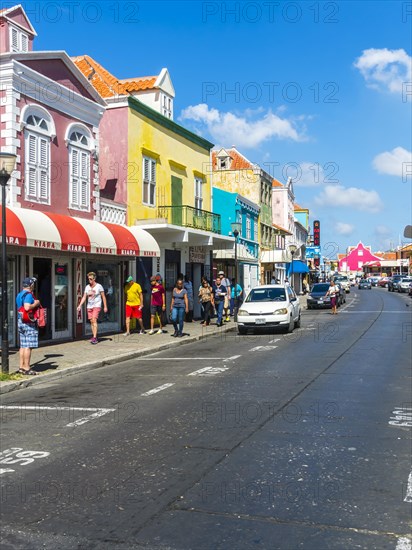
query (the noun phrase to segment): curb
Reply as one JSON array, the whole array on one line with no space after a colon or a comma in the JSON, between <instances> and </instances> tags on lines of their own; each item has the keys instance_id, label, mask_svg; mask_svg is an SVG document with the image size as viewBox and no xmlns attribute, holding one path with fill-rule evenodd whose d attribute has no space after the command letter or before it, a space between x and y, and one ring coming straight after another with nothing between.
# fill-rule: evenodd
<instances>
[{"instance_id":1,"label":"curb","mask_svg":"<svg viewBox=\"0 0 412 550\"><path fill-rule=\"evenodd\" d=\"M0 383L0 395L4 395L20 389L24 389L33 386L46 382L50 382L83 372L87 372L99 368L123 362L129 360L159 352L174 347L180 346L197 341L205 339L211 336L220 335L220 334L237 330L237 326L222 326L223 330L207 334L202 334L195 336L190 336L182 340L174 340L160 345L155 348L144 348L140 350L129 352L109 358L68 367L60 371L47 373L25 379L14 381L6 381Z\"/></svg>"}]
</instances>

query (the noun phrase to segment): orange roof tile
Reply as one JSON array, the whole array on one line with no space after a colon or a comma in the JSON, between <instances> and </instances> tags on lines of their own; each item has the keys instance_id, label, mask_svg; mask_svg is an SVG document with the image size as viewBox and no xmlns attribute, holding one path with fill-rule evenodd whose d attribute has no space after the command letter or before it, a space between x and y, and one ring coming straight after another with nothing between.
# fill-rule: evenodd
<instances>
[{"instance_id":1,"label":"orange roof tile","mask_svg":"<svg viewBox=\"0 0 412 550\"><path fill-rule=\"evenodd\" d=\"M71 58L78 68L90 82L96 90L103 98L107 98L120 95L126 95L131 92L153 88L156 81L157 77L145 77L133 79L127 79L119 80L88 55Z\"/></svg>"},{"instance_id":2,"label":"orange roof tile","mask_svg":"<svg viewBox=\"0 0 412 550\"><path fill-rule=\"evenodd\" d=\"M279 181L274 178L272 180L272 187L281 187L283 188L284 186Z\"/></svg>"},{"instance_id":3,"label":"orange roof tile","mask_svg":"<svg viewBox=\"0 0 412 550\"><path fill-rule=\"evenodd\" d=\"M287 234L291 235L292 233L290 232L286 229L276 224L272 224L273 227Z\"/></svg>"},{"instance_id":4,"label":"orange roof tile","mask_svg":"<svg viewBox=\"0 0 412 550\"><path fill-rule=\"evenodd\" d=\"M245 157L241 154L234 148L226 149L232 160L229 170L253 169L254 165ZM212 151L212 165L214 170L217 170L217 155L218 151L214 150L216 151Z\"/></svg>"}]
</instances>

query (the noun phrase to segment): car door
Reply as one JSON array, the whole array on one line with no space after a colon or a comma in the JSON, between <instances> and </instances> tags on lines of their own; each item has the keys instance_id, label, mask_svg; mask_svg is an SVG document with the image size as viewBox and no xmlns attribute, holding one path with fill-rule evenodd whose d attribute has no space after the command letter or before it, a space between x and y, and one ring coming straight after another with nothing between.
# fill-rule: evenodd
<instances>
[{"instance_id":1,"label":"car door","mask_svg":"<svg viewBox=\"0 0 412 550\"><path fill-rule=\"evenodd\" d=\"M299 315L298 308L298 302L296 294L290 286L287 287L289 300L292 310L292 316L295 322L298 318L298 313Z\"/></svg>"}]
</instances>

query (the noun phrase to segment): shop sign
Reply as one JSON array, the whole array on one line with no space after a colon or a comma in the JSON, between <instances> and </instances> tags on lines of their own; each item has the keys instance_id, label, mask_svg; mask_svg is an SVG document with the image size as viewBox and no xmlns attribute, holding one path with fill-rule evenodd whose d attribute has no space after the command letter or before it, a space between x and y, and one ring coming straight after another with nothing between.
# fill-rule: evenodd
<instances>
[{"instance_id":1,"label":"shop sign","mask_svg":"<svg viewBox=\"0 0 412 550\"><path fill-rule=\"evenodd\" d=\"M35 247L49 249L59 250L61 248L56 244L58 243L53 242L38 240L34 240L33 245Z\"/></svg>"},{"instance_id":2,"label":"shop sign","mask_svg":"<svg viewBox=\"0 0 412 550\"><path fill-rule=\"evenodd\" d=\"M200 246L195 246L193 247L189 247L189 262L194 263L205 263L206 255L206 253L204 247Z\"/></svg>"},{"instance_id":3,"label":"shop sign","mask_svg":"<svg viewBox=\"0 0 412 550\"><path fill-rule=\"evenodd\" d=\"M13 237L9 236L8 238L6 235L6 243L9 244L20 245L20 241L18 237ZM1 238L0 241L1 243Z\"/></svg>"},{"instance_id":4,"label":"shop sign","mask_svg":"<svg viewBox=\"0 0 412 550\"><path fill-rule=\"evenodd\" d=\"M67 251L78 252L87 252L86 247L87 246L76 244L68 244L67 247Z\"/></svg>"},{"instance_id":5,"label":"shop sign","mask_svg":"<svg viewBox=\"0 0 412 550\"><path fill-rule=\"evenodd\" d=\"M82 260L76 260L76 302L78 307L82 298L83 293L82 286ZM76 320L77 324L81 324L83 321L83 310L82 308L79 310L77 310L77 318Z\"/></svg>"},{"instance_id":6,"label":"shop sign","mask_svg":"<svg viewBox=\"0 0 412 550\"><path fill-rule=\"evenodd\" d=\"M95 252L98 254L106 254L115 255L116 253L116 251L110 248L100 247L96 247Z\"/></svg>"},{"instance_id":7,"label":"shop sign","mask_svg":"<svg viewBox=\"0 0 412 550\"><path fill-rule=\"evenodd\" d=\"M156 251L143 251L143 256L157 257L155 256L157 255Z\"/></svg>"},{"instance_id":8,"label":"shop sign","mask_svg":"<svg viewBox=\"0 0 412 550\"><path fill-rule=\"evenodd\" d=\"M136 256L137 252L134 250L130 249L121 249L120 252L121 255Z\"/></svg>"}]
</instances>

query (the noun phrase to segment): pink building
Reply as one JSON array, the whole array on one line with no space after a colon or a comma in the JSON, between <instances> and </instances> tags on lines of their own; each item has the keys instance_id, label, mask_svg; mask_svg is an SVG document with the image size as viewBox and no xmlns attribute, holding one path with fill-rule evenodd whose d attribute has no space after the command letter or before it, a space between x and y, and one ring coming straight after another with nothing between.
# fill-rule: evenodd
<instances>
[{"instance_id":1,"label":"pink building","mask_svg":"<svg viewBox=\"0 0 412 550\"><path fill-rule=\"evenodd\" d=\"M87 321L75 311L82 294L87 271L96 271L99 281L108 291L112 309L102 323L103 331L121 330L123 315L122 281L130 266L129 260L142 255L156 256L160 253L156 241L142 229L129 230L124 227L100 221L99 149L99 126L107 104L64 51L33 51L33 43L36 33L21 5L0 10L0 143L1 151L17 155L16 168L7 185L6 213L8 253L10 342L16 343L16 315L14 307L14 297L20 287L20 282L26 275L35 276L38 282L36 291L42 303L48 310L48 323L39 336L44 340L75 337L87 334L89 329Z\"/></svg>"},{"instance_id":2,"label":"pink building","mask_svg":"<svg viewBox=\"0 0 412 550\"><path fill-rule=\"evenodd\" d=\"M358 272L362 272L363 266L366 262L381 261L381 258L372 253L370 246L366 246L359 242L358 245L348 247L347 254L344 256L339 258L339 262L338 267L339 272L346 272L348 271L354 273Z\"/></svg>"}]
</instances>

